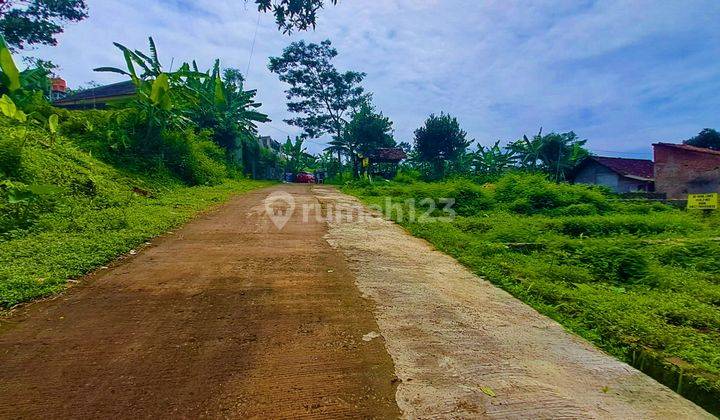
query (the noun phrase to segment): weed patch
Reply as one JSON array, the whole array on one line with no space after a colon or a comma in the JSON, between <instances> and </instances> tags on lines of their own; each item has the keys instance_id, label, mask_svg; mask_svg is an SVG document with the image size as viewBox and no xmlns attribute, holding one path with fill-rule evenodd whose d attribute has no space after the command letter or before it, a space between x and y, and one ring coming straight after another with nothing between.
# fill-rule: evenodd
<instances>
[{"instance_id":1,"label":"weed patch","mask_svg":"<svg viewBox=\"0 0 720 420\"><path fill-rule=\"evenodd\" d=\"M452 197L460 191L482 191L477 195L458 195L458 203L465 204L453 221L429 223L398 221L414 235L424 238L480 275L619 358L635 365L716 414L720 409L720 327L720 241L717 234L720 224L718 214L707 217L654 202L620 201L602 189L553 183L538 175L513 174L502 178L494 185L467 187L457 181L431 184L409 182L345 187L345 191L381 206L385 194L395 203L429 194L433 197ZM678 371L678 364L667 360L681 361L682 371Z\"/></svg>"}]
</instances>

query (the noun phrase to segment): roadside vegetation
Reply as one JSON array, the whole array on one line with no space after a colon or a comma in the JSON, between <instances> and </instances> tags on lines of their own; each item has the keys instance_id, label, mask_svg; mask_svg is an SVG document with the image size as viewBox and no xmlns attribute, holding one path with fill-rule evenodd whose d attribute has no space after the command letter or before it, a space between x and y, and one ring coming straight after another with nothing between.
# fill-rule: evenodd
<instances>
[{"instance_id":1,"label":"roadside vegetation","mask_svg":"<svg viewBox=\"0 0 720 420\"><path fill-rule=\"evenodd\" d=\"M576 166L591 154L584 140L574 133L542 133L488 145L474 144L455 117L442 113L430 116L415 132L413 145L404 144L408 157L394 181L367 178L342 183L343 190L384 211L386 216L453 257L475 272L613 355L629 363L717 415L720 411L720 214L688 211L660 201L644 199L640 193L630 201L602 187L566 183ZM716 132L707 128L687 143L714 145ZM454 199L453 218L444 210L444 199Z\"/></svg>"},{"instance_id":2,"label":"roadside vegetation","mask_svg":"<svg viewBox=\"0 0 720 420\"><path fill-rule=\"evenodd\" d=\"M218 59L209 70L200 70L196 62L185 63L168 72L161 63L152 37L146 52L115 43L126 65L122 68L100 67L96 71L117 73L133 82L137 93L133 98L112 102L107 109L74 111L54 108L49 101L51 75L58 68L51 62L36 58L27 59L28 69L19 70L12 53L39 45L56 45L65 25L87 19L89 10L84 0L30 3L12 0L0 6L0 186L0 309L59 292L76 278L189 219L193 215L235 194L269 184L255 179L278 177L282 166L297 170L316 161L302 148L302 140L289 142L282 154L262 146L258 139L257 124L270 121L255 100L256 91L245 89L243 74L235 68L222 68ZM310 0L299 5L286 0L254 0L258 11L274 15L278 29L286 33L314 28L319 10L337 0Z\"/></svg>"},{"instance_id":3,"label":"roadside vegetation","mask_svg":"<svg viewBox=\"0 0 720 420\"><path fill-rule=\"evenodd\" d=\"M622 200L607 191L593 187L554 183L544 174L512 173L484 185L465 178L428 183L402 175L393 183L349 183L343 190L384 209L392 205L391 217L413 234L429 241L440 250L454 257L475 272L614 355L647 372L675 390L716 413L720 412L720 263L720 216L685 211L660 203ZM408 199L414 199L421 213L420 199L455 197L457 217L446 221L431 219L408 220ZM432 216L448 216L438 207Z\"/></svg>"},{"instance_id":4,"label":"roadside vegetation","mask_svg":"<svg viewBox=\"0 0 720 420\"><path fill-rule=\"evenodd\" d=\"M124 74L135 84L138 93L134 98L114 105L111 109L72 111L52 107L45 96L49 81L47 68L39 67L18 71L7 45L0 45L0 206L0 309L61 291L76 278L136 247L234 194L268 184L246 178L253 171L279 164L279 157L259 147L255 123L269 120L254 100L255 91L244 89L242 77L232 69L221 70L219 60L209 71L201 72L195 64L184 64L176 72L165 72L157 58L156 48L151 38L148 54L116 44L128 64L125 69L103 68L97 70Z\"/></svg>"}]
</instances>

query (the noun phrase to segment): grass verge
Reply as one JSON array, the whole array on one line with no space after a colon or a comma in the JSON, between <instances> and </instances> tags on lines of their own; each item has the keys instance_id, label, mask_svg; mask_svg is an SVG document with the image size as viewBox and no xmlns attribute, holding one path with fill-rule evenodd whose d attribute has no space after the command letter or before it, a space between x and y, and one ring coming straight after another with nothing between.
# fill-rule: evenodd
<instances>
[{"instance_id":1,"label":"grass verge","mask_svg":"<svg viewBox=\"0 0 720 420\"><path fill-rule=\"evenodd\" d=\"M494 184L480 185L464 180L436 183L349 184L343 191L359 197L368 204L381 207L397 222L414 235L425 239L472 270L611 354L635 366L714 414L720 414L720 256L720 216L688 212L651 202L621 202L605 191L582 186L557 185L535 175L509 175ZM409 220L408 199L415 199L420 211L427 210L432 215L446 216L440 209L422 208L422 198L454 198L457 217L451 220Z\"/></svg>"},{"instance_id":2,"label":"grass verge","mask_svg":"<svg viewBox=\"0 0 720 420\"><path fill-rule=\"evenodd\" d=\"M25 234L0 240L0 307L7 308L20 303L54 294L65 290L69 280L79 277L129 251L151 238L159 235L187 221L200 212L223 202L233 195L264 186L269 183L249 180L228 180L219 185L191 187L179 184L165 187L164 191L148 197L136 194L129 195L126 202L118 205L102 208L89 204L65 206L43 216L39 222L47 228L35 229Z\"/></svg>"}]
</instances>

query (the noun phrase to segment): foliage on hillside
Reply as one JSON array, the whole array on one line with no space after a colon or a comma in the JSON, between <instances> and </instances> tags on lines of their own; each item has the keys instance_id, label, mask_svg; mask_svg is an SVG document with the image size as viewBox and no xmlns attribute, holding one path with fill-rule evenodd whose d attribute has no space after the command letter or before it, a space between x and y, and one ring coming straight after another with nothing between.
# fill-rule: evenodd
<instances>
[{"instance_id":1,"label":"foliage on hillside","mask_svg":"<svg viewBox=\"0 0 720 420\"><path fill-rule=\"evenodd\" d=\"M345 190L361 197L369 203L387 208L386 196L397 207L391 215L413 234L429 240L439 249L453 256L474 271L613 354L634 364L710 410L719 411L720 379L720 264L717 256L720 251L720 216L688 212L659 203L617 201L615 196L599 188L555 183L540 175L510 174L491 184L481 185L462 179L438 183L407 182L347 185ZM450 221L408 221L406 199L455 197L458 217ZM651 354L660 361L653 365L640 358ZM439 205L434 214L444 216Z\"/></svg>"},{"instance_id":2,"label":"foliage on hillside","mask_svg":"<svg viewBox=\"0 0 720 420\"><path fill-rule=\"evenodd\" d=\"M0 232L0 309L63 290L68 280L79 276L191 217L195 213L235 193L262 185L258 182L242 180L242 159L238 159L243 144L254 144L258 149L253 122L268 118L255 110L254 93L220 76L219 62L210 72L202 73L183 65L180 73L163 73L151 40L151 53L147 55L121 48L128 59L128 72L138 89L137 97L118 109L98 111L69 111L53 108L43 97L42 82L47 82L47 74L42 68L19 72L7 47L0 41ZM141 74L135 73L134 62L143 69ZM262 161L251 154L254 163Z\"/></svg>"},{"instance_id":3,"label":"foliage on hillside","mask_svg":"<svg viewBox=\"0 0 720 420\"><path fill-rule=\"evenodd\" d=\"M223 157L213 160L219 148L207 139L186 139L182 142L175 137L168 139L166 152L177 146L175 163L149 160L142 163L142 170L133 167L113 166L80 149L82 145L100 151L109 131L102 129L95 118L97 134L93 140L90 131L75 144L67 137L60 137L50 146L50 133L40 129L0 125L0 172L6 177L0 186L0 307L6 307L63 290L69 280L77 277L184 221L197 212L234 194L263 184L257 181L239 180L231 181L222 177L227 175ZM186 176L195 181L212 178L216 186L189 187L183 181ZM70 115L66 124L81 118L86 114ZM108 117L99 112L96 117Z\"/></svg>"}]
</instances>

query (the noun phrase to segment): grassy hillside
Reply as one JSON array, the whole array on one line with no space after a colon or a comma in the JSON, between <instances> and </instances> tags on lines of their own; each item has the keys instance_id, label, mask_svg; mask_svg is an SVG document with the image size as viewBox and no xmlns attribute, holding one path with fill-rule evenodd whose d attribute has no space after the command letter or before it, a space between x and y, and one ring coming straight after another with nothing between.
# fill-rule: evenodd
<instances>
[{"instance_id":1,"label":"grassy hillside","mask_svg":"<svg viewBox=\"0 0 720 420\"><path fill-rule=\"evenodd\" d=\"M359 196L368 203L387 208L386 197L392 197L392 217L413 234L426 239L480 275L614 355L632 364L716 414L720 413L720 256L720 216L684 211L658 203L617 201L615 196L599 189L552 183L537 175L509 175L492 184L482 186L465 180L436 183L396 183L346 186L344 191ZM406 200L450 197L456 199L457 218L445 221L409 221ZM445 215L437 208L432 214Z\"/></svg>"},{"instance_id":2,"label":"grassy hillside","mask_svg":"<svg viewBox=\"0 0 720 420\"><path fill-rule=\"evenodd\" d=\"M0 261L0 308L7 308L16 304L62 291L68 282L130 250L148 239L184 222L199 212L225 200L231 195L268 184L238 178L232 179L232 168L226 165L224 154L213 144L194 132L166 134L162 138L163 144L151 158L145 158L134 148L120 154L117 144L123 134L103 126L103 120L116 119L119 113L112 112L62 113L64 135L55 138L43 129L0 121ZM156 158L160 152L164 160Z\"/></svg>"}]
</instances>

